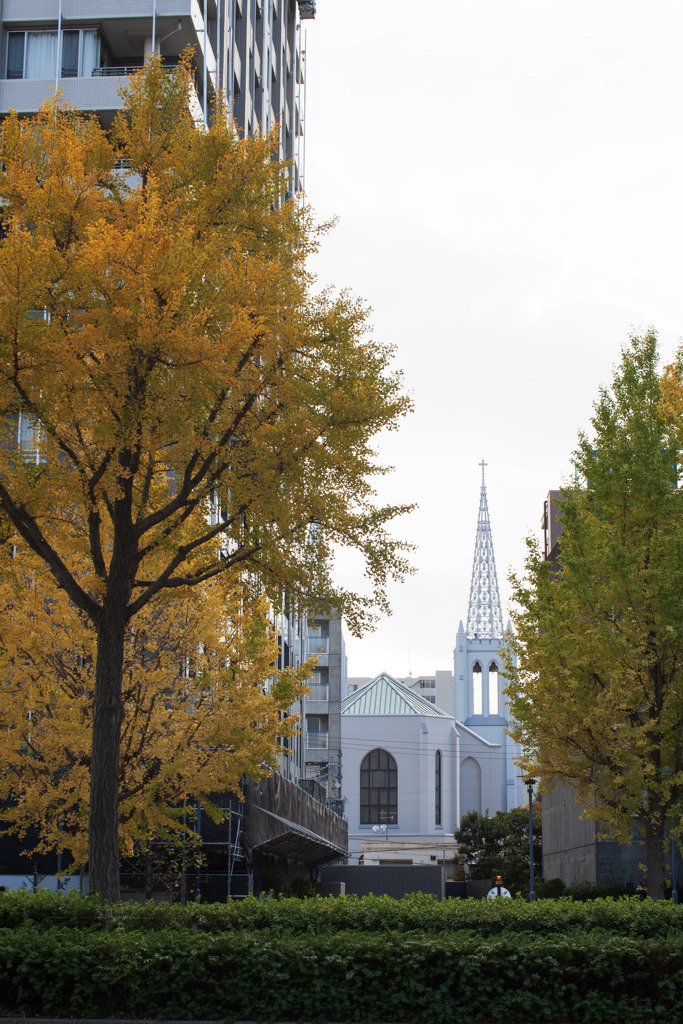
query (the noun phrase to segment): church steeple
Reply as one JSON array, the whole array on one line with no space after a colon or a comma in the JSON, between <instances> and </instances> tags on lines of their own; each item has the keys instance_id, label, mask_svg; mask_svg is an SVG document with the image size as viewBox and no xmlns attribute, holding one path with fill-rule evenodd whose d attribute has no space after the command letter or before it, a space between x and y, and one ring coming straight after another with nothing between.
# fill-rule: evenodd
<instances>
[{"instance_id":1,"label":"church steeple","mask_svg":"<svg viewBox=\"0 0 683 1024\"><path fill-rule=\"evenodd\" d=\"M467 623L467 635L469 639L502 639L503 635L502 615L487 500L484 473L486 463L482 459L482 479L479 510Z\"/></svg>"}]
</instances>

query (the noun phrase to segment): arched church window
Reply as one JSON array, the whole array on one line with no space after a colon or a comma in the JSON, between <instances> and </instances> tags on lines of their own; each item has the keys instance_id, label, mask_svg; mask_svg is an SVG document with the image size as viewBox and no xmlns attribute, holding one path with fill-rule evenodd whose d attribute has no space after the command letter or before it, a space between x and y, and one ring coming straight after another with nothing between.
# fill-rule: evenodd
<instances>
[{"instance_id":1,"label":"arched church window","mask_svg":"<svg viewBox=\"0 0 683 1024\"><path fill-rule=\"evenodd\" d=\"M489 698L489 714L494 715L499 715L499 701L498 678L498 667L495 661L492 661L489 667L488 676Z\"/></svg>"},{"instance_id":2,"label":"arched church window","mask_svg":"<svg viewBox=\"0 0 683 1024\"><path fill-rule=\"evenodd\" d=\"M483 688L482 669L479 661L475 662L472 670L473 692L473 715L483 715Z\"/></svg>"},{"instance_id":3,"label":"arched church window","mask_svg":"<svg viewBox=\"0 0 683 1024\"><path fill-rule=\"evenodd\" d=\"M360 803L361 807L360 820L361 824L397 824L397 768L396 761L386 750L375 748L366 755L361 764L360 779Z\"/></svg>"},{"instance_id":4,"label":"arched church window","mask_svg":"<svg viewBox=\"0 0 683 1024\"><path fill-rule=\"evenodd\" d=\"M442 758L441 751L437 750L435 754L435 825L442 825Z\"/></svg>"}]
</instances>

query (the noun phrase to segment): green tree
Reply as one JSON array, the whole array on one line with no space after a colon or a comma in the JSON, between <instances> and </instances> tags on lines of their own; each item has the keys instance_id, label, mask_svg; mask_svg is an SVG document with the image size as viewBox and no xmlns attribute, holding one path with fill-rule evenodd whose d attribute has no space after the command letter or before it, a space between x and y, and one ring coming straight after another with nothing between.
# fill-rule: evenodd
<instances>
[{"instance_id":1,"label":"green tree","mask_svg":"<svg viewBox=\"0 0 683 1024\"><path fill-rule=\"evenodd\" d=\"M30 120L11 115L0 126L0 179L4 224L0 248L0 417L29 426L21 459L8 436L0 447L0 505L24 545L47 564L55 585L92 623L96 633L89 818L89 872L92 889L111 899L118 898L118 788L126 638L141 610L164 595L169 600L224 573L250 573L280 605L284 597L300 608L337 609L357 633L386 602L386 580L407 570L403 546L386 527L404 508L376 506L371 478L384 470L376 461L371 441L380 430L393 428L409 406L387 349L365 336L367 311L347 295L313 294L305 260L316 246L317 232L307 211L285 197L283 169L272 161L273 138L241 138L223 110L208 131L195 128L189 110L190 73L186 65L168 75L155 57L132 81L110 136L95 119L76 115L54 100ZM328 567L333 550L347 545L363 555L370 594L357 594L334 586Z\"/></svg>"},{"instance_id":2,"label":"green tree","mask_svg":"<svg viewBox=\"0 0 683 1024\"><path fill-rule=\"evenodd\" d=\"M520 889L528 885L530 876L529 865L529 819L528 808L518 807L506 812L498 811L491 817L473 810L463 815L458 830L453 834L459 845L459 854L462 863L472 863L475 879L486 879L501 875L507 888ZM540 875L542 868L542 839L540 803L533 805L534 851L534 871Z\"/></svg>"},{"instance_id":3,"label":"green tree","mask_svg":"<svg viewBox=\"0 0 683 1024\"><path fill-rule=\"evenodd\" d=\"M536 543L529 539L525 579L512 578L516 605L510 649L518 658L517 668L510 658L506 666L515 736L526 751L522 769L541 776L546 788L559 778L572 786L589 816L604 823L607 830L622 842L630 842L634 825L643 834L646 846L648 894L660 899L664 892L664 850L670 823L680 835L683 770L683 495L678 488L679 447L675 425L663 410L656 337L652 332L634 337L624 351L610 388L601 389L592 420L592 435L581 434L574 458L577 480L562 490L561 517L564 528L557 565L544 561Z\"/></svg>"}]
</instances>

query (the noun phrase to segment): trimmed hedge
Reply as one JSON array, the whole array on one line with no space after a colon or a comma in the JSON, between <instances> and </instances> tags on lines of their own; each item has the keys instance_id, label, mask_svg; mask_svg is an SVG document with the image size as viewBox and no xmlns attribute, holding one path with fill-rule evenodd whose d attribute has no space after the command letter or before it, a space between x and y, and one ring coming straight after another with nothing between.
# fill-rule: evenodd
<instances>
[{"instance_id":1,"label":"trimmed hedge","mask_svg":"<svg viewBox=\"0 0 683 1024\"><path fill-rule=\"evenodd\" d=\"M623 936L661 938L678 935L683 927L683 908L668 901L654 901L631 897L592 900L583 904L566 899L537 901L531 905L520 899L488 901L449 899L441 901L430 895L416 894L398 900L385 896L258 900L254 898L222 904L190 905L120 903L109 908L96 897L81 898L76 894L10 892L0 894L0 928L17 928L30 921L40 925L94 930L110 927L126 932L166 929L217 934L225 932L262 931L271 934L314 933L320 935L344 931L377 933L387 931L429 933L465 931L483 937L499 935L502 931L548 935L598 930Z\"/></svg>"},{"instance_id":2,"label":"trimmed hedge","mask_svg":"<svg viewBox=\"0 0 683 1024\"><path fill-rule=\"evenodd\" d=\"M185 930L137 931L42 928L31 922L0 931L0 1012L6 1015L74 1015L84 1017L141 1017L163 1019L341 1020L410 1022L414 1024L456 1024L478 1020L509 1023L527 1021L639 1024L681 1024L680 994L683 989L683 938L636 938L601 932L570 936L499 933L485 938L465 933L342 932L337 934L268 934L250 931L194 934Z\"/></svg>"}]
</instances>

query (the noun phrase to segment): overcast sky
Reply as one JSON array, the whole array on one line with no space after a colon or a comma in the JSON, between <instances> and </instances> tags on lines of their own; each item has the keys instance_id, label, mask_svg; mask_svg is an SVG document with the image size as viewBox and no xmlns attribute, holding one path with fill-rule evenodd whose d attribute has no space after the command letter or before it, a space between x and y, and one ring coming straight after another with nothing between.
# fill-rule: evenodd
<instances>
[{"instance_id":1,"label":"overcast sky","mask_svg":"<svg viewBox=\"0 0 683 1024\"><path fill-rule=\"evenodd\" d=\"M305 23L307 52L306 191L320 220L337 214L340 224L324 243L314 268L322 282L349 288L372 305L375 337L393 344L416 408L399 432L381 440L379 457L397 468L381 482L381 501L419 502L419 509L396 526L396 533L415 544L416 575L390 591L393 615L360 640L346 636L350 675L423 674L450 667L458 620L466 619L483 457L487 462L487 485L504 619L509 597L508 571L522 568L525 535L538 532L545 494L567 477L578 431L587 427L598 388L607 383L631 330L657 327L664 361L669 361L683 338L683 150L681 108L683 93L683 5L667 0L576 0L570 5L550 0L363 0L318 0L317 19ZM352 585L355 569L349 562L338 567Z\"/></svg>"}]
</instances>

